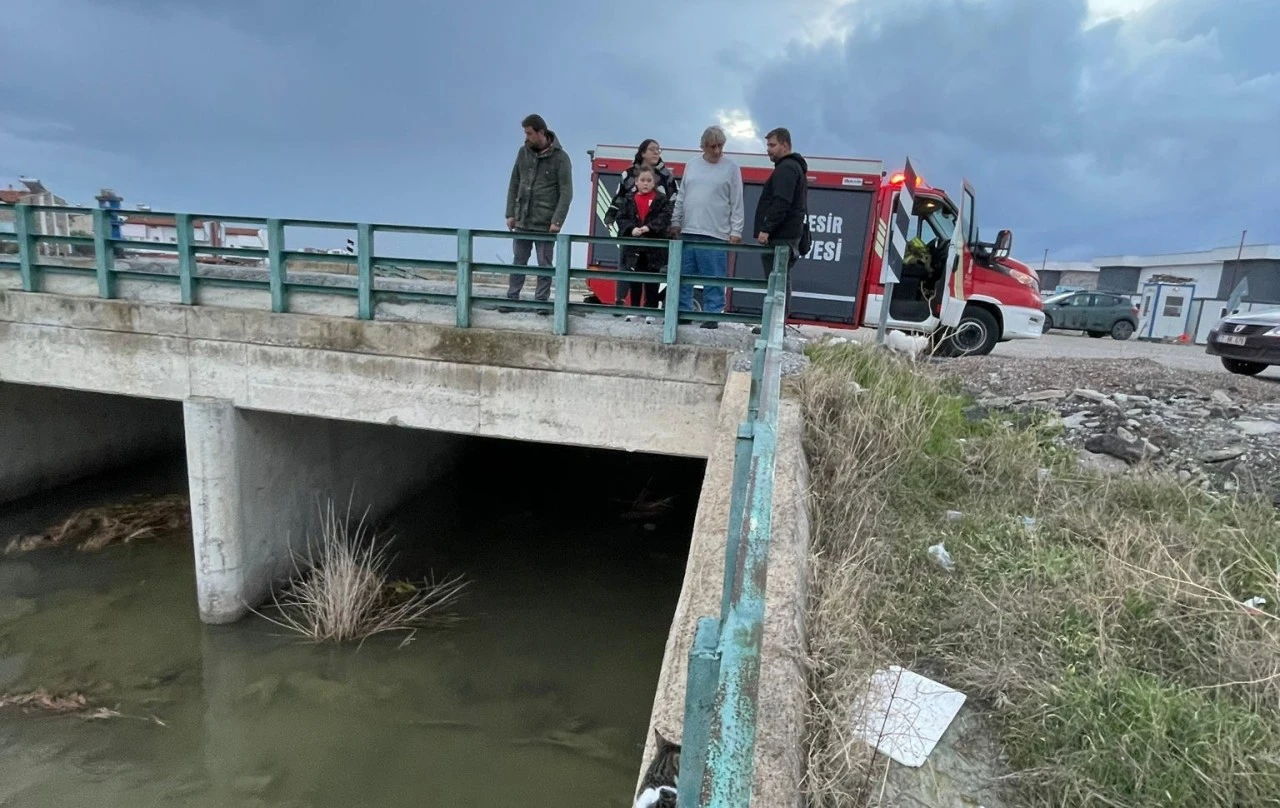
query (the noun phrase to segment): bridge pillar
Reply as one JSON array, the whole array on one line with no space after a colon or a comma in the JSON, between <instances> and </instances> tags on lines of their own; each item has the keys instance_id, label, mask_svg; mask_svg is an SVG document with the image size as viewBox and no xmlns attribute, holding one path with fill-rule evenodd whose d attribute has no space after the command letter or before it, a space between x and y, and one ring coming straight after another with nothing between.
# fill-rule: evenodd
<instances>
[{"instance_id":1,"label":"bridge pillar","mask_svg":"<svg viewBox=\"0 0 1280 808\"><path fill-rule=\"evenodd\" d=\"M248 548L242 530L236 409L230 401L217 399L189 399L184 402L184 413L193 541L197 576L197 589L200 618L207 623L224 623L236 620L266 595L273 576L270 547ZM251 587L246 584L246 577L258 584Z\"/></svg>"},{"instance_id":2,"label":"bridge pillar","mask_svg":"<svg viewBox=\"0 0 1280 808\"><path fill-rule=\"evenodd\" d=\"M341 515L351 501L354 519L369 508L371 518L377 518L408 496L448 472L465 438L425 430L286 415L241 409L225 399L191 398L183 401L199 613L205 623L230 623L261 604L294 568L293 554L305 554L307 538L319 527L319 509L330 498Z\"/></svg>"}]
</instances>

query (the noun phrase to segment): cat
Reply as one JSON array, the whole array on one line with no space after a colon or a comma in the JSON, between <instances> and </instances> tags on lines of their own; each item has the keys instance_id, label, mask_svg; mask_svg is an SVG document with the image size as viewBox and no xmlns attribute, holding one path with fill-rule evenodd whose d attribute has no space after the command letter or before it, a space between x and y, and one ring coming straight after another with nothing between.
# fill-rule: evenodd
<instances>
[{"instance_id":1,"label":"cat","mask_svg":"<svg viewBox=\"0 0 1280 808\"><path fill-rule=\"evenodd\" d=\"M632 808L675 808L677 801L677 787L681 749L681 745L668 740L655 728L656 750L642 781Z\"/></svg>"}]
</instances>

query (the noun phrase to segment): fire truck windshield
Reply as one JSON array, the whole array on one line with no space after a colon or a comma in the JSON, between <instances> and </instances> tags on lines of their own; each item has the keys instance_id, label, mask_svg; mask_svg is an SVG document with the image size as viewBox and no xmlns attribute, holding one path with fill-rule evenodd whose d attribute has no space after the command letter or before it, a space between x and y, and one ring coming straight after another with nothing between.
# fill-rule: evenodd
<instances>
[{"instance_id":1,"label":"fire truck windshield","mask_svg":"<svg viewBox=\"0 0 1280 808\"><path fill-rule=\"evenodd\" d=\"M921 199L915 204L913 234L928 243L935 239L950 240L955 224L955 216L942 205L933 200Z\"/></svg>"},{"instance_id":2,"label":"fire truck windshield","mask_svg":"<svg viewBox=\"0 0 1280 808\"><path fill-rule=\"evenodd\" d=\"M950 210L944 200L920 194L916 199L913 212L913 217L918 222L915 226L915 234L927 242L935 238L950 239L955 226L956 217L954 211Z\"/></svg>"}]
</instances>

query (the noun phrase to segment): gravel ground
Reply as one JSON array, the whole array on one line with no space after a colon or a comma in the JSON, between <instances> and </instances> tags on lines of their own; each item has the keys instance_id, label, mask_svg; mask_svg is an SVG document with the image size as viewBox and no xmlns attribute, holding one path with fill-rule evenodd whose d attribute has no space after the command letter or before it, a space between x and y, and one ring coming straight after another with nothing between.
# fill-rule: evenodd
<instances>
[{"instance_id":1,"label":"gravel ground","mask_svg":"<svg viewBox=\"0 0 1280 808\"><path fill-rule=\"evenodd\" d=\"M1217 370L1187 369L1149 358L1088 358L1064 355L1053 358L1029 358L992 354L991 356L939 361L930 364L943 374L982 387L998 395L1018 395L1039 390L1089 388L1106 393L1135 393L1138 387L1174 390L1186 389L1203 391L1206 395L1215 389L1224 390L1240 403L1257 404L1280 401L1280 378L1259 377L1253 378L1228 373L1219 366Z\"/></svg>"},{"instance_id":2,"label":"gravel ground","mask_svg":"<svg viewBox=\"0 0 1280 808\"><path fill-rule=\"evenodd\" d=\"M1181 345L1147 342L1134 339L1117 341L1110 338L1092 339L1080 334L1049 333L1036 340L1015 340L999 344L992 353L992 357L1036 358L1069 357L1083 359L1148 359L1170 367L1211 372L1219 376L1227 375L1219 358L1206 354L1204 345ZM1271 367L1260 376L1280 383L1280 367Z\"/></svg>"},{"instance_id":3,"label":"gravel ground","mask_svg":"<svg viewBox=\"0 0 1280 808\"><path fill-rule=\"evenodd\" d=\"M1244 377L1220 371L1187 370L1143 358L1024 358L994 355L982 358L934 362L928 365L940 375L957 380L977 398L979 412L1006 412L1014 419L1020 410L1040 409L1055 411L1063 418L1063 442L1078 451L1081 463L1109 473L1125 473L1133 469L1156 468L1176 475L1186 484L1226 492L1254 493L1272 498L1280 508L1280 384L1275 380Z\"/></svg>"}]
</instances>

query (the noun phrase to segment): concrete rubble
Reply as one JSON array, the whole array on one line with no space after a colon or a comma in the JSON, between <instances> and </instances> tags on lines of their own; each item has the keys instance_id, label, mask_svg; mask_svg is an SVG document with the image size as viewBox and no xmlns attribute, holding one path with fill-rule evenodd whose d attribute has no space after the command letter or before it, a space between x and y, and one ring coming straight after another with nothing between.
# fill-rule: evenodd
<instances>
[{"instance_id":1,"label":"concrete rubble","mask_svg":"<svg viewBox=\"0 0 1280 808\"><path fill-rule=\"evenodd\" d=\"M1021 422L1037 413L1055 413L1061 418L1061 442L1077 451L1081 466L1109 475L1149 469L1171 474L1186 484L1220 492L1262 495L1280 503L1280 389L1267 381L1157 367L1147 361L1017 360L987 358L978 362L954 362L942 372L961 379L964 388L976 398L975 411L993 415L1007 413L1006 421Z\"/></svg>"}]
</instances>

